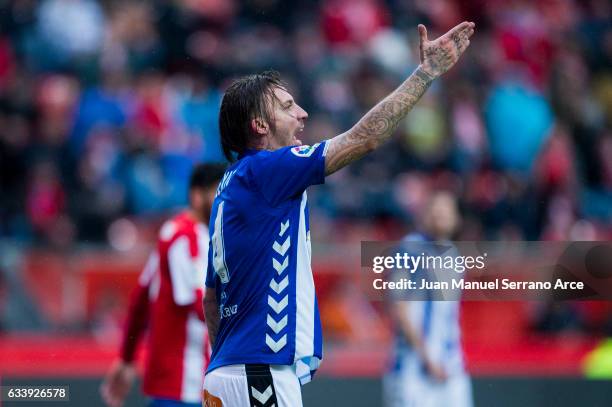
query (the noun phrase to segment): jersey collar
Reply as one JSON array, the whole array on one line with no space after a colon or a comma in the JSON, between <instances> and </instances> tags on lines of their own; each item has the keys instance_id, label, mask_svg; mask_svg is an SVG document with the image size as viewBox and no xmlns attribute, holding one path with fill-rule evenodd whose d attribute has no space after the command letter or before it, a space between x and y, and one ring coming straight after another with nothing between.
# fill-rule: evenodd
<instances>
[{"instance_id":1,"label":"jersey collar","mask_svg":"<svg viewBox=\"0 0 612 407\"><path fill-rule=\"evenodd\" d=\"M241 159L247 156L253 155L261 151L261 150L254 149L250 149L246 148L242 153L238 155L238 159Z\"/></svg>"}]
</instances>

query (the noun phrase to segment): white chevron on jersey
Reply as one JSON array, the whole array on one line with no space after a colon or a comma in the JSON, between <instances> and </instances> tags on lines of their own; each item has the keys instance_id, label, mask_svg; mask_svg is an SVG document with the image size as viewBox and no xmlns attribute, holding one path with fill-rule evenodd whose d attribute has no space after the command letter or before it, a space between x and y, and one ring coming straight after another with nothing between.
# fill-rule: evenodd
<instances>
[{"instance_id":1,"label":"white chevron on jersey","mask_svg":"<svg viewBox=\"0 0 612 407\"><path fill-rule=\"evenodd\" d=\"M283 329L284 329L287 324L288 318L286 314L279 322L275 321L273 317L271 317L269 313L267 316L267 325L277 334Z\"/></svg>"},{"instance_id":2,"label":"white chevron on jersey","mask_svg":"<svg viewBox=\"0 0 612 407\"><path fill-rule=\"evenodd\" d=\"M275 341L271 338L269 334L266 334L266 343L269 348L276 353L280 350L286 345L287 341L287 335L285 334L277 341Z\"/></svg>"},{"instance_id":3,"label":"white chevron on jersey","mask_svg":"<svg viewBox=\"0 0 612 407\"><path fill-rule=\"evenodd\" d=\"M285 232L289 226L290 223L288 218L288 220L286 222L282 223L281 224L279 235L279 236L283 236Z\"/></svg>"},{"instance_id":4,"label":"white chevron on jersey","mask_svg":"<svg viewBox=\"0 0 612 407\"><path fill-rule=\"evenodd\" d=\"M276 240L273 245L273 250L277 252L279 255L284 256L290 246L290 235L281 246Z\"/></svg>"},{"instance_id":5,"label":"white chevron on jersey","mask_svg":"<svg viewBox=\"0 0 612 407\"><path fill-rule=\"evenodd\" d=\"M282 264L279 262L274 258L272 259L273 263L273 267L277 272L280 275L285 269L288 265L288 263L289 257L285 257L283 262Z\"/></svg>"},{"instance_id":6,"label":"white chevron on jersey","mask_svg":"<svg viewBox=\"0 0 612 407\"><path fill-rule=\"evenodd\" d=\"M279 276L287 269L289 262L289 255L285 255L290 247L290 236L289 235L281 245L278 241L274 241L273 246L273 250L281 256L285 256L282 260L282 263L273 257L272 262L273 267ZM279 334L287 326L288 320L288 315L285 315L277 322L271 314L267 314L267 324L275 334ZM288 304L288 295L285 295L281 301L277 302L272 296L268 295L268 305L275 311L278 316L284 311ZM269 286L276 294L280 294L289 286L289 276L285 274L285 277L279 282L272 278L270 282ZM274 341L266 332L266 343L269 348L276 353L286 345L286 333L278 341ZM289 218L285 222L280 222L280 227L279 238L284 236L290 224Z\"/></svg>"},{"instance_id":7,"label":"white chevron on jersey","mask_svg":"<svg viewBox=\"0 0 612 407\"><path fill-rule=\"evenodd\" d=\"M288 303L288 295L285 295L283 299L279 302L278 303L275 299L270 296L268 296L268 305L278 314L284 310L287 307Z\"/></svg>"},{"instance_id":8,"label":"white chevron on jersey","mask_svg":"<svg viewBox=\"0 0 612 407\"><path fill-rule=\"evenodd\" d=\"M279 294L288 286L289 282L288 276L284 276L286 277L279 283L277 283L273 278L270 283L270 288L272 288L272 290L278 294Z\"/></svg>"}]
</instances>

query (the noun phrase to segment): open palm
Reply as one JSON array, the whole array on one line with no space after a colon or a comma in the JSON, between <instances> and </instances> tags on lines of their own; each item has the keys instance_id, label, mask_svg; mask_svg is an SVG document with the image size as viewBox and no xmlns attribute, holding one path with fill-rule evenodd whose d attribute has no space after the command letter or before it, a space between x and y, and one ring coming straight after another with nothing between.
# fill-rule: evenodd
<instances>
[{"instance_id":1,"label":"open palm","mask_svg":"<svg viewBox=\"0 0 612 407\"><path fill-rule=\"evenodd\" d=\"M458 60L462 53L466 50L470 43L469 39L474 32L475 23L469 22L462 22L440 37L432 41L428 40L426 27L420 23L418 27L420 39L420 61L422 70L428 74L433 78L440 76L449 70Z\"/></svg>"}]
</instances>

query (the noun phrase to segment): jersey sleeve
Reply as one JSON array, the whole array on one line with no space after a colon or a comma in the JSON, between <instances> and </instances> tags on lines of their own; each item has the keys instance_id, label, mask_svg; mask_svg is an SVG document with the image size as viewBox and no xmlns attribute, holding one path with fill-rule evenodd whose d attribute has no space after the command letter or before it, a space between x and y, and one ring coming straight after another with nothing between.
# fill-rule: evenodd
<instances>
[{"instance_id":1,"label":"jersey sleeve","mask_svg":"<svg viewBox=\"0 0 612 407\"><path fill-rule=\"evenodd\" d=\"M128 362L133 361L140 341L147 326L149 318L150 309L149 288L159 268L159 256L155 250L150 255L138 279L138 284L131 295L121 343L120 356L123 361Z\"/></svg>"},{"instance_id":2,"label":"jersey sleeve","mask_svg":"<svg viewBox=\"0 0 612 407\"><path fill-rule=\"evenodd\" d=\"M325 156L328 145L328 140L311 146L306 145L291 147L285 147L262 155L252 162L251 175L256 186L264 197L271 205L275 206L284 201L302 193L308 186L324 183L325 173Z\"/></svg>"},{"instance_id":3,"label":"jersey sleeve","mask_svg":"<svg viewBox=\"0 0 612 407\"><path fill-rule=\"evenodd\" d=\"M189 237L184 235L177 238L171 245L168 250L168 262L172 286L172 290L174 302L178 305L189 305L195 302L197 298L196 290L202 289L202 282L204 269L204 265L197 255L197 249L194 248L194 242L190 242Z\"/></svg>"},{"instance_id":4,"label":"jersey sleeve","mask_svg":"<svg viewBox=\"0 0 612 407\"><path fill-rule=\"evenodd\" d=\"M153 279L159 268L159 256L157 251L153 251L149 256L145 265L138 279L138 284L142 286L149 286Z\"/></svg>"},{"instance_id":5,"label":"jersey sleeve","mask_svg":"<svg viewBox=\"0 0 612 407\"><path fill-rule=\"evenodd\" d=\"M120 356L123 361L130 363L134 360L136 352L142 337L146 329L148 323L150 311L150 303L148 293L149 286L138 284L134 289L131 295L121 343Z\"/></svg>"}]
</instances>

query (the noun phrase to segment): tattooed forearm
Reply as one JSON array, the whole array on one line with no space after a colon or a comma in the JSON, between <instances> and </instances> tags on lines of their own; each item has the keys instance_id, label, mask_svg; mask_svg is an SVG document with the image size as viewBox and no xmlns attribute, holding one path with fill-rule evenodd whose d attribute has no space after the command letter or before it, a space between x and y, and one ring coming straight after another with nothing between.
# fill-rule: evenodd
<instances>
[{"instance_id":1,"label":"tattooed forearm","mask_svg":"<svg viewBox=\"0 0 612 407\"><path fill-rule=\"evenodd\" d=\"M217 335L219 326L220 318L218 306L216 298L216 293L214 289L208 288L207 287L205 296L203 302L205 312L205 316L208 333L211 345L214 345Z\"/></svg>"},{"instance_id":2,"label":"tattooed forearm","mask_svg":"<svg viewBox=\"0 0 612 407\"><path fill-rule=\"evenodd\" d=\"M353 128L331 140L327 151L325 167L327 175L331 174L375 149L389 138L400 122L419 100L431 83L433 79L447 72L456 62L469 45L469 38L473 34L475 25L470 22L462 22L441 37L432 41L428 41L426 28L422 25L418 26L420 38L419 46L420 56L420 64L416 71L397 89L367 113Z\"/></svg>"},{"instance_id":3,"label":"tattooed forearm","mask_svg":"<svg viewBox=\"0 0 612 407\"><path fill-rule=\"evenodd\" d=\"M333 138L330 142L326 156L326 175L331 174L362 157L379 146L389 138L397 127L399 123L415 105L431 84L433 78L419 67L403 84L374 107L352 128L348 131Z\"/></svg>"}]
</instances>

